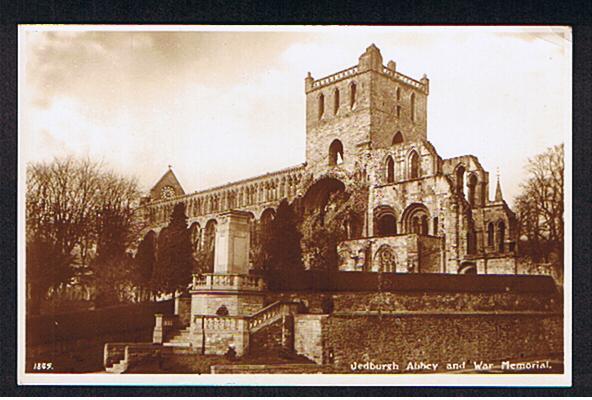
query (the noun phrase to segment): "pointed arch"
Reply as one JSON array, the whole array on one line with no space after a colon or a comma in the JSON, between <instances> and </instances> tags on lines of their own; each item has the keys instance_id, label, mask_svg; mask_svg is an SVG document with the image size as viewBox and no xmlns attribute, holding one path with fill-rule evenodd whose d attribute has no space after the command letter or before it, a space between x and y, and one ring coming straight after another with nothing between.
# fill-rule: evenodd
<instances>
[{"instance_id":1,"label":"pointed arch","mask_svg":"<svg viewBox=\"0 0 592 400\"><path fill-rule=\"evenodd\" d=\"M394 183L394 172L395 174L394 167L395 164L393 158L389 155L386 160L385 169L386 181L389 185L390 184Z\"/></svg>"},{"instance_id":2,"label":"pointed arch","mask_svg":"<svg viewBox=\"0 0 592 400\"><path fill-rule=\"evenodd\" d=\"M403 136L400 130L393 136L392 145L396 145L402 143L403 143Z\"/></svg>"},{"instance_id":3,"label":"pointed arch","mask_svg":"<svg viewBox=\"0 0 592 400\"><path fill-rule=\"evenodd\" d=\"M487 242L489 247L493 247L494 245L494 226L493 222L489 222L487 226L488 235L487 238Z\"/></svg>"},{"instance_id":4,"label":"pointed arch","mask_svg":"<svg viewBox=\"0 0 592 400\"><path fill-rule=\"evenodd\" d=\"M333 113L336 114L338 113L340 102L340 93L338 88L337 87L334 91L334 102Z\"/></svg>"},{"instance_id":5,"label":"pointed arch","mask_svg":"<svg viewBox=\"0 0 592 400\"><path fill-rule=\"evenodd\" d=\"M420 169L419 157L416 151L414 149L410 154L408 158L409 172L409 179L414 179L419 178L421 174Z\"/></svg>"},{"instance_id":6,"label":"pointed arch","mask_svg":"<svg viewBox=\"0 0 592 400\"><path fill-rule=\"evenodd\" d=\"M498 239L497 243L498 245L498 250L500 253L505 251L505 239L506 227L504 221L499 221L498 224Z\"/></svg>"},{"instance_id":7,"label":"pointed arch","mask_svg":"<svg viewBox=\"0 0 592 400\"><path fill-rule=\"evenodd\" d=\"M357 91L357 87L356 83L352 81L350 84L350 108L353 108L356 102Z\"/></svg>"},{"instance_id":8,"label":"pointed arch","mask_svg":"<svg viewBox=\"0 0 592 400\"><path fill-rule=\"evenodd\" d=\"M324 112L324 104L325 102L324 95L321 93L318 98L318 115L319 119L323 116Z\"/></svg>"},{"instance_id":9,"label":"pointed arch","mask_svg":"<svg viewBox=\"0 0 592 400\"><path fill-rule=\"evenodd\" d=\"M375 268L382 272L396 272L396 255L391 246L384 244L379 249L376 254L375 259Z\"/></svg>"}]
</instances>

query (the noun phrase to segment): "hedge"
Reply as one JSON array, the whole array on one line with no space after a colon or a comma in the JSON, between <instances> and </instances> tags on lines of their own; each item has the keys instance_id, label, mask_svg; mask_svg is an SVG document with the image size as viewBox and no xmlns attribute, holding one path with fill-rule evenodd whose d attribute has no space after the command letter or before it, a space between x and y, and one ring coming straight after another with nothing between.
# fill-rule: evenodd
<instances>
[{"instance_id":1,"label":"hedge","mask_svg":"<svg viewBox=\"0 0 592 400\"><path fill-rule=\"evenodd\" d=\"M26 321L26 339L27 345L33 345L70 340L84 339L130 331L135 331L153 328L155 320L154 313L165 313L172 314L174 310L174 304L173 300L159 302L141 303L108 307L87 311L82 311L53 315L44 315L28 317Z\"/></svg>"}]
</instances>

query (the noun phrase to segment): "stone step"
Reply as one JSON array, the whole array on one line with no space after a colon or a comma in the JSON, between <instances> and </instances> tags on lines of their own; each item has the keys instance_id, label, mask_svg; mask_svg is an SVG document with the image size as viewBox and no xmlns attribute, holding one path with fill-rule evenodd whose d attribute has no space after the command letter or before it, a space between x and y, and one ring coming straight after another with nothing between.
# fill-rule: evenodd
<instances>
[{"instance_id":1,"label":"stone step","mask_svg":"<svg viewBox=\"0 0 592 400\"><path fill-rule=\"evenodd\" d=\"M164 349L163 354L186 355L197 355L201 354L201 348L199 347L186 347L172 346L168 346Z\"/></svg>"},{"instance_id":2,"label":"stone step","mask_svg":"<svg viewBox=\"0 0 592 400\"><path fill-rule=\"evenodd\" d=\"M192 345L190 342L186 341L171 341L163 343L163 346L168 347L192 347Z\"/></svg>"},{"instance_id":3,"label":"stone step","mask_svg":"<svg viewBox=\"0 0 592 400\"><path fill-rule=\"evenodd\" d=\"M114 364L110 367L106 367L106 372L111 373L117 374L121 374L126 371L127 367L127 364L125 360L122 360L117 363Z\"/></svg>"}]
</instances>

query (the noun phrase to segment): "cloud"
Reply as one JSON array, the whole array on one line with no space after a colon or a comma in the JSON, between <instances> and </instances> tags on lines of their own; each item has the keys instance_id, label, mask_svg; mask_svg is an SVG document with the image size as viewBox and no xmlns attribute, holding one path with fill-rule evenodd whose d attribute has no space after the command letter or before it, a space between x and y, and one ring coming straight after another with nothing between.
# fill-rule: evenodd
<instances>
[{"instance_id":1,"label":"cloud","mask_svg":"<svg viewBox=\"0 0 592 400\"><path fill-rule=\"evenodd\" d=\"M387 32L383 29L355 29L324 32L206 32L26 32L22 99L26 112L21 113L24 154L28 160L45 159L64 154L87 155L102 159L121 172L136 175L145 188L150 188L170 163L188 192L304 162L305 129L304 78L308 70L317 79L356 64L359 56L371 42L381 49L385 63L392 58L404 74L418 78L425 72L431 78L428 117L428 138L444 158L469 153L479 157L484 167L492 172L500 166L505 195L509 199L517 193L526 158L565 138L563 129L569 98L569 61L565 54L566 45L558 46L556 40L547 40L553 32L541 38L532 34L500 34L482 31L408 29L396 32Z\"/></svg>"}]
</instances>

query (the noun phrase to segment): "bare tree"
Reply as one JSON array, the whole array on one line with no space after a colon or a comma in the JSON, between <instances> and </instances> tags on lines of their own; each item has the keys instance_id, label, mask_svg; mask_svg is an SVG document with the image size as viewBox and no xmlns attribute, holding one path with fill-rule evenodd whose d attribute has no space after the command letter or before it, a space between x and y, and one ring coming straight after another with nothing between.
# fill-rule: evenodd
<instances>
[{"instance_id":1,"label":"bare tree","mask_svg":"<svg viewBox=\"0 0 592 400\"><path fill-rule=\"evenodd\" d=\"M27 281L30 285L31 298L35 298L37 302L44 297L49 288L69 283L75 271L79 277L84 277L99 248L107 241L120 243L121 248L127 248L132 242L138 228L134 212L138 196L138 191L136 182L105 171L101 164L88 160L79 160L72 158L56 159L51 162L30 164L27 168L26 219L27 259ZM45 258L39 251L47 253ZM42 279L45 275L53 279ZM120 234L113 231L120 230Z\"/></svg>"},{"instance_id":2,"label":"bare tree","mask_svg":"<svg viewBox=\"0 0 592 400\"><path fill-rule=\"evenodd\" d=\"M520 246L522 255L531 259L535 262L554 262L562 268L563 262L564 230L564 145L560 144L551 148L529 160L526 169L528 173L528 179L521 185L522 190L515 202L518 215L521 241Z\"/></svg>"}]
</instances>

